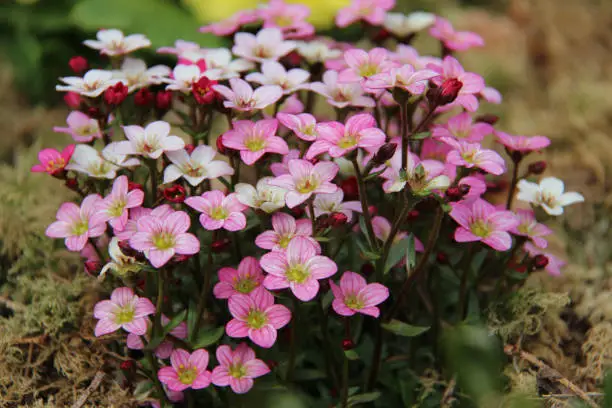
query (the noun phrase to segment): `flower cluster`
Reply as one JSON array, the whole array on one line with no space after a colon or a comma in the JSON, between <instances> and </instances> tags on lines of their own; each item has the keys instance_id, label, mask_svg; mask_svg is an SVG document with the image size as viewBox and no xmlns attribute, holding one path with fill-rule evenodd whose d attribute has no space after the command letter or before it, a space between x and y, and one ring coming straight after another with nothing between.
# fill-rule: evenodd
<instances>
[{"instance_id":1,"label":"flower cluster","mask_svg":"<svg viewBox=\"0 0 612 408\"><path fill-rule=\"evenodd\" d=\"M565 206L584 200L580 194L565 191L563 182L553 177L535 180L545 169L545 162L525 163L551 142L545 136L514 136L498 130L492 117L474 113L502 97L478 74L466 71L453 53L484 45L478 34L456 31L448 20L421 12L405 15L393 12L394 0L355 0L335 18L338 28L359 23L371 29L362 34L377 45L364 49L326 37L315 37L308 7L272 0L264 7L238 13L227 20L204 27L201 31L233 38L232 48L207 49L183 40L157 50L175 65L150 67L132 53L151 44L146 37L104 29L85 43L110 61L79 76L63 77L56 90L67 93L73 111L66 117L67 126L54 129L73 138L63 151L44 149L32 171L49 173L80 196L80 203L63 203L45 234L64 239L68 250L81 253L89 271L115 290L95 306L96 337L118 332L129 348L143 351L148 359L140 365L155 400L182 400L184 391L229 386L234 393L246 393L254 384L254 379L270 373L291 382L297 364L310 365L296 357L296 344L316 344L325 351L327 379L337 382L337 345L330 338L342 337L343 348L374 333L354 335L350 322L359 322L360 331L395 320L415 282L421 297L437 263L450 262L461 276L456 298L463 306L477 285L468 285L474 253L481 253L489 275L478 276L512 283L538 268L558 274L561 261L542 252L552 231L542 223L542 215L559 216ZM426 28L444 46L442 57L420 55L409 43ZM504 203L493 202L489 191L502 185L506 172L511 174ZM375 349L368 388L375 385L382 351ZM262 359L286 359L282 370ZM387 40L368 37L385 29ZM442 249L456 253L453 257L440 256ZM322 337L313 336L318 323ZM524 204L514 209L515 198ZM420 314L404 313L408 319Z\"/></svg>"}]
</instances>

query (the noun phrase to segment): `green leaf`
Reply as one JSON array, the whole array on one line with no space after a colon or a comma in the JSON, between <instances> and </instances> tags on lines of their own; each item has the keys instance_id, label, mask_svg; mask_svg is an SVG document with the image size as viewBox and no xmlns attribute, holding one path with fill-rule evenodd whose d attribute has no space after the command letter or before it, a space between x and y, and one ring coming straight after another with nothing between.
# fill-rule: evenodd
<instances>
[{"instance_id":1,"label":"green leaf","mask_svg":"<svg viewBox=\"0 0 612 408\"><path fill-rule=\"evenodd\" d=\"M375 401L376 400L381 396L381 392L369 392L371 393L366 393L354 395L348 398L347 402L349 407L353 407L362 404Z\"/></svg>"},{"instance_id":2,"label":"green leaf","mask_svg":"<svg viewBox=\"0 0 612 408\"><path fill-rule=\"evenodd\" d=\"M386 168L383 169L376 172L370 173L364 178L364 181L368 181L373 179L377 177L383 173L386 169Z\"/></svg>"},{"instance_id":3,"label":"green leaf","mask_svg":"<svg viewBox=\"0 0 612 408\"><path fill-rule=\"evenodd\" d=\"M608 371L604 377L603 386L604 397L603 408L612 408L612 371Z\"/></svg>"},{"instance_id":4,"label":"green leaf","mask_svg":"<svg viewBox=\"0 0 612 408\"><path fill-rule=\"evenodd\" d=\"M359 359L359 354L353 349L349 349L351 350L344 350L345 357L349 360L353 361Z\"/></svg>"},{"instance_id":5,"label":"green leaf","mask_svg":"<svg viewBox=\"0 0 612 408\"><path fill-rule=\"evenodd\" d=\"M175 318L171 319L169 323L163 327L163 330L164 336L168 334L181 323L184 321L187 316L187 309L185 309L174 317Z\"/></svg>"},{"instance_id":6,"label":"green leaf","mask_svg":"<svg viewBox=\"0 0 612 408\"><path fill-rule=\"evenodd\" d=\"M430 136L430 132L422 132L415 134L410 137L411 140L422 140L427 138Z\"/></svg>"},{"instance_id":7,"label":"green leaf","mask_svg":"<svg viewBox=\"0 0 612 408\"><path fill-rule=\"evenodd\" d=\"M219 341L223 335L225 330L224 326L220 326L220 327L213 329L205 331L201 334L193 345L194 349L202 348L207 347Z\"/></svg>"},{"instance_id":8,"label":"green leaf","mask_svg":"<svg viewBox=\"0 0 612 408\"><path fill-rule=\"evenodd\" d=\"M357 244L360 250L362 255L367 259L371 261L374 261L380 258L380 255L365 248L364 247L360 241L357 241Z\"/></svg>"},{"instance_id":9,"label":"green leaf","mask_svg":"<svg viewBox=\"0 0 612 408\"><path fill-rule=\"evenodd\" d=\"M394 319L389 322L381 324L384 329L389 331L397 335L405 337L414 337L419 335L430 329L430 327L421 326L417 326L411 325Z\"/></svg>"},{"instance_id":10,"label":"green leaf","mask_svg":"<svg viewBox=\"0 0 612 408\"><path fill-rule=\"evenodd\" d=\"M190 300L189 303L187 318L188 332L191 340L195 337L195 332L194 334L196 324L198 319L199 319L199 316L197 316L197 306L195 302L196 301Z\"/></svg>"},{"instance_id":11,"label":"green leaf","mask_svg":"<svg viewBox=\"0 0 612 408\"><path fill-rule=\"evenodd\" d=\"M384 270L384 274L388 273L391 268L401 261L405 256L412 246L412 252L414 252L414 237L411 233L409 236L394 244L392 246L389 253Z\"/></svg>"}]
</instances>

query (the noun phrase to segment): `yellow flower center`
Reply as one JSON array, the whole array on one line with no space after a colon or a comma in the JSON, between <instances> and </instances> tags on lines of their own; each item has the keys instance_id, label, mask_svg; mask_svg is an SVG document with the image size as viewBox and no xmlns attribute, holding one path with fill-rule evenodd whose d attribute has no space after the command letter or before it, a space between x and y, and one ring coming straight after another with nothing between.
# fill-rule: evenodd
<instances>
[{"instance_id":1,"label":"yellow flower center","mask_svg":"<svg viewBox=\"0 0 612 408\"><path fill-rule=\"evenodd\" d=\"M289 235L285 235L280 237L278 244L281 248L286 248L288 245L292 238L293 237Z\"/></svg>"},{"instance_id":2,"label":"yellow flower center","mask_svg":"<svg viewBox=\"0 0 612 408\"><path fill-rule=\"evenodd\" d=\"M301 181L296 185L296 189L299 193L304 194L306 194L312 192L317 188L319 184L318 181L310 178L308 178Z\"/></svg>"},{"instance_id":3,"label":"yellow flower center","mask_svg":"<svg viewBox=\"0 0 612 408\"><path fill-rule=\"evenodd\" d=\"M266 140L259 137L250 137L252 138L247 138L245 141L245 145L250 151L255 152L261 150L266 147Z\"/></svg>"},{"instance_id":4,"label":"yellow flower center","mask_svg":"<svg viewBox=\"0 0 612 408\"><path fill-rule=\"evenodd\" d=\"M360 67L358 71L360 76L364 77L368 77L374 75L378 73L378 67L370 63L366 63Z\"/></svg>"},{"instance_id":5,"label":"yellow flower center","mask_svg":"<svg viewBox=\"0 0 612 408\"><path fill-rule=\"evenodd\" d=\"M196 368L192 366L186 367L185 366L181 364L179 367L178 374L179 381L184 384L192 384L195 380L197 377L198 372Z\"/></svg>"},{"instance_id":6,"label":"yellow flower center","mask_svg":"<svg viewBox=\"0 0 612 408\"><path fill-rule=\"evenodd\" d=\"M301 264L292 265L287 269L286 273L286 277L288 281L298 283L300 284L305 282L308 278L310 276L310 272Z\"/></svg>"},{"instance_id":7,"label":"yellow flower center","mask_svg":"<svg viewBox=\"0 0 612 408\"><path fill-rule=\"evenodd\" d=\"M555 196L550 194L543 193L539 193L539 201L543 204L548 206L549 207L553 208L557 206L557 200Z\"/></svg>"},{"instance_id":8,"label":"yellow flower center","mask_svg":"<svg viewBox=\"0 0 612 408\"><path fill-rule=\"evenodd\" d=\"M117 217L121 216L127 203L126 202L126 201L122 199L118 199L113 201L112 205L108 208L108 214L112 216L113 217Z\"/></svg>"},{"instance_id":9,"label":"yellow flower center","mask_svg":"<svg viewBox=\"0 0 612 408\"><path fill-rule=\"evenodd\" d=\"M358 310L362 309L365 305L363 299L362 299L355 294L351 294L347 296L346 295L344 302L346 306L352 309Z\"/></svg>"},{"instance_id":10,"label":"yellow flower center","mask_svg":"<svg viewBox=\"0 0 612 408\"><path fill-rule=\"evenodd\" d=\"M340 148L347 149L356 146L358 142L358 138L356 135L352 135L348 134L343 137L338 141L338 145Z\"/></svg>"},{"instance_id":11,"label":"yellow flower center","mask_svg":"<svg viewBox=\"0 0 612 408\"><path fill-rule=\"evenodd\" d=\"M251 309L248 314L246 318L246 322L249 327L253 329L260 329L266 325L268 320L266 314L259 310L255 309Z\"/></svg>"},{"instance_id":12,"label":"yellow flower center","mask_svg":"<svg viewBox=\"0 0 612 408\"><path fill-rule=\"evenodd\" d=\"M218 206L213 208L210 214L210 217L215 220L222 220L226 219L229 214L228 213L222 206Z\"/></svg>"},{"instance_id":13,"label":"yellow flower center","mask_svg":"<svg viewBox=\"0 0 612 408\"><path fill-rule=\"evenodd\" d=\"M155 247L160 250L165 250L173 248L175 245L175 239L173 235L169 233L165 232L161 232L154 235L152 241Z\"/></svg>"},{"instance_id":14,"label":"yellow flower center","mask_svg":"<svg viewBox=\"0 0 612 408\"><path fill-rule=\"evenodd\" d=\"M242 364L238 363L234 363L236 364L231 364L228 369L228 371L229 375L233 377L238 379L242 378L247 375L247 371L246 367Z\"/></svg>"},{"instance_id":15,"label":"yellow flower center","mask_svg":"<svg viewBox=\"0 0 612 408\"><path fill-rule=\"evenodd\" d=\"M120 309L115 313L115 323L118 324L125 324L129 323L133 321L135 312L133 308L134 307L128 306L125 307Z\"/></svg>"},{"instance_id":16,"label":"yellow flower center","mask_svg":"<svg viewBox=\"0 0 612 408\"><path fill-rule=\"evenodd\" d=\"M89 229L88 220L80 220L80 221L73 225L72 232L73 236L79 236L85 234L88 230Z\"/></svg>"},{"instance_id":17,"label":"yellow flower center","mask_svg":"<svg viewBox=\"0 0 612 408\"><path fill-rule=\"evenodd\" d=\"M480 237L487 237L490 233L491 232L489 227L487 223L486 222L481 220L477 220L470 225L470 229L473 234Z\"/></svg>"},{"instance_id":18,"label":"yellow flower center","mask_svg":"<svg viewBox=\"0 0 612 408\"><path fill-rule=\"evenodd\" d=\"M96 177L101 177L108 173L111 169L111 165L110 163L105 161L106 160L102 160L98 161L94 161L88 166L87 170L92 176Z\"/></svg>"},{"instance_id":19,"label":"yellow flower center","mask_svg":"<svg viewBox=\"0 0 612 408\"><path fill-rule=\"evenodd\" d=\"M236 279L235 282L235 289L239 292L244 294L248 294L254 290L258 285L258 283L249 275L247 275L241 279Z\"/></svg>"},{"instance_id":20,"label":"yellow flower center","mask_svg":"<svg viewBox=\"0 0 612 408\"><path fill-rule=\"evenodd\" d=\"M60 157L56 159L58 160L51 160L47 162L46 169L47 172L53 172L60 169L64 168L66 164L64 159Z\"/></svg>"}]
</instances>

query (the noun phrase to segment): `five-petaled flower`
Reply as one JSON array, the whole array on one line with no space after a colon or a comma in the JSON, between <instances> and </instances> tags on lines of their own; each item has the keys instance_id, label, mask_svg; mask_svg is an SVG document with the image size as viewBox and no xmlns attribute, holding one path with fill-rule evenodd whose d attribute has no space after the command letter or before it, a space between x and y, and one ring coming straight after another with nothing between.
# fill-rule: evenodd
<instances>
[{"instance_id":1,"label":"five-petaled flower","mask_svg":"<svg viewBox=\"0 0 612 408\"><path fill-rule=\"evenodd\" d=\"M448 20L437 16L434 25L430 28L429 32L432 37L436 38L442 42L447 49L455 51L464 51L473 47L480 47L484 45L484 40L478 35L472 32L464 31L456 31Z\"/></svg>"},{"instance_id":2,"label":"five-petaled flower","mask_svg":"<svg viewBox=\"0 0 612 408\"><path fill-rule=\"evenodd\" d=\"M272 230L265 231L258 235L255 240L255 244L260 248L275 251L284 251L290 242L297 237L302 237L310 241L317 249L317 253L320 253L320 247L318 243L312 236L312 224L310 220L306 219L301 219L297 220L289 214L279 212L272 216Z\"/></svg>"},{"instance_id":3,"label":"five-petaled flower","mask_svg":"<svg viewBox=\"0 0 612 408\"><path fill-rule=\"evenodd\" d=\"M218 272L219 282L214 286L213 291L214 296L219 299L227 299L236 294L249 294L263 283L264 276L258 260L253 257L249 256L242 259L236 270L230 267L223 267Z\"/></svg>"},{"instance_id":4,"label":"five-petaled flower","mask_svg":"<svg viewBox=\"0 0 612 408\"><path fill-rule=\"evenodd\" d=\"M102 138L102 134L97 120L91 118L85 114L79 111L72 111L68 116L66 120L68 127L53 127L54 132L69 134L76 142L90 142L97 138Z\"/></svg>"},{"instance_id":5,"label":"five-petaled flower","mask_svg":"<svg viewBox=\"0 0 612 408\"><path fill-rule=\"evenodd\" d=\"M277 85L265 85L260 87L255 90L245 81L239 78L233 78L229 80L231 89L223 85L214 85L212 88L226 99L223 103L225 107L248 112L256 109L260 110L278 101L283 96L283 91L281 87Z\"/></svg>"},{"instance_id":6,"label":"five-petaled flower","mask_svg":"<svg viewBox=\"0 0 612 408\"><path fill-rule=\"evenodd\" d=\"M226 162L219 160L213 160L216 154L215 150L209 146L205 145L200 145L189 154L185 149L181 149L165 153L171 163L164 171L164 183L170 183L182 177L192 186L196 186L206 179L214 179L220 177L234 174L234 169Z\"/></svg>"},{"instance_id":7,"label":"five-petaled flower","mask_svg":"<svg viewBox=\"0 0 612 408\"><path fill-rule=\"evenodd\" d=\"M517 226L510 230L513 234L520 236L524 236L528 238L539 248L546 248L548 243L543 237L552 234L553 232L550 228L543 224L537 222L534 212L529 209L520 209L515 212L520 223Z\"/></svg>"},{"instance_id":8,"label":"five-petaled flower","mask_svg":"<svg viewBox=\"0 0 612 408\"><path fill-rule=\"evenodd\" d=\"M139 189L128 191L128 180L127 176L123 175L114 180L111 193L97 204L97 210L104 221L109 221L109 223L114 229L121 230L125 227L128 219L128 211L126 210L142 205L144 198L144 192Z\"/></svg>"},{"instance_id":9,"label":"five-petaled flower","mask_svg":"<svg viewBox=\"0 0 612 408\"><path fill-rule=\"evenodd\" d=\"M233 350L227 345L222 345L217 348L216 355L219 365L212 370L212 383L217 386L224 387L229 385L234 393L243 394L247 392L252 388L254 383L253 379L268 374L270 371L269 367L261 360L256 358L255 352L244 343L242 343Z\"/></svg>"},{"instance_id":10,"label":"five-petaled flower","mask_svg":"<svg viewBox=\"0 0 612 408\"><path fill-rule=\"evenodd\" d=\"M66 84L64 85L57 85L55 90L62 92L74 92L87 97L94 98L99 96L112 86L121 81L113 77L113 73L109 71L93 69L86 73L82 78L73 76L67 77L61 77L60 80Z\"/></svg>"},{"instance_id":11,"label":"five-petaled flower","mask_svg":"<svg viewBox=\"0 0 612 408\"><path fill-rule=\"evenodd\" d=\"M114 29L104 29L97 32L96 36L98 40L86 40L82 43L89 47L100 51L100 53L111 57L124 55L132 52L138 49L149 47L151 44L150 40L141 34L134 34L126 36L120 30Z\"/></svg>"},{"instance_id":12,"label":"five-petaled flower","mask_svg":"<svg viewBox=\"0 0 612 408\"><path fill-rule=\"evenodd\" d=\"M234 121L232 129L223 134L222 138L222 142L225 147L239 151L241 159L248 165L252 165L266 153L288 154L289 150L287 143L280 137L276 136L276 132L278 127L278 121L275 119L263 119L256 122L245 120Z\"/></svg>"},{"instance_id":13,"label":"five-petaled flower","mask_svg":"<svg viewBox=\"0 0 612 408\"><path fill-rule=\"evenodd\" d=\"M317 126L316 118L312 115L308 113L303 113L295 115L293 114L279 112L276 117L280 123L295 133L296 136L301 139L307 141L314 141L317 137L316 124Z\"/></svg>"},{"instance_id":14,"label":"five-petaled flower","mask_svg":"<svg viewBox=\"0 0 612 408\"><path fill-rule=\"evenodd\" d=\"M479 168L487 172L495 175L499 175L505 172L506 168L504 159L495 151L488 149L483 149L479 143L470 143L464 140L459 140L449 137L443 137L439 139L453 148L453 150L449 151L446 160L449 163L458 166L463 166L467 168Z\"/></svg>"},{"instance_id":15,"label":"five-petaled flower","mask_svg":"<svg viewBox=\"0 0 612 408\"><path fill-rule=\"evenodd\" d=\"M209 360L209 353L204 349L197 349L191 354L185 350L181 349L175 349L170 356L171 365L160 369L157 374L159 381L166 385L170 391L182 391L189 388L196 389L200 389L208 387L211 382L211 372L206 370Z\"/></svg>"},{"instance_id":16,"label":"five-petaled flower","mask_svg":"<svg viewBox=\"0 0 612 408\"><path fill-rule=\"evenodd\" d=\"M395 5L395 0L353 0L350 5L340 10L336 16L335 21L339 27L346 27L355 22L360 20L364 20L371 25L377 26L382 24L384 20L386 11L392 9Z\"/></svg>"},{"instance_id":17,"label":"five-petaled flower","mask_svg":"<svg viewBox=\"0 0 612 408\"><path fill-rule=\"evenodd\" d=\"M550 139L544 136L524 136L520 135L514 136L500 131L496 131L495 134L497 136L498 142L505 146L508 151L512 152L516 151L525 154L535 151L542 150L550 145Z\"/></svg>"},{"instance_id":18,"label":"five-petaled flower","mask_svg":"<svg viewBox=\"0 0 612 408\"><path fill-rule=\"evenodd\" d=\"M185 200L185 204L197 211L202 213L199 218L201 225L208 230L217 230L223 228L229 231L238 231L244 229L246 225L246 218L243 212L247 207L238 200L236 193L232 193L226 196L220 190L212 190L204 193L200 196L195 196L189 197Z\"/></svg>"},{"instance_id":19,"label":"five-petaled flower","mask_svg":"<svg viewBox=\"0 0 612 408\"><path fill-rule=\"evenodd\" d=\"M114 290L111 295L110 300L103 300L97 303L94 308L94 317L99 320L96 325L95 332L96 337L115 332L121 328L130 333L138 335L144 335L147 330L148 316L155 313L155 307L149 299L135 295L133 290L128 287L121 287Z\"/></svg>"},{"instance_id":20,"label":"five-petaled flower","mask_svg":"<svg viewBox=\"0 0 612 408\"><path fill-rule=\"evenodd\" d=\"M171 129L169 123L162 121L156 121L148 124L145 128L135 125L124 126L123 128L125 135L128 140L115 143L115 152L127 155L141 155L151 159L158 159L164 152L175 151L184 148L185 144L181 138L170 134Z\"/></svg>"},{"instance_id":21,"label":"five-petaled flower","mask_svg":"<svg viewBox=\"0 0 612 408\"><path fill-rule=\"evenodd\" d=\"M63 171L69 163L72 156L75 150L75 145L69 145L60 152L51 148L42 149L38 154L39 164L34 165L31 169L32 172L45 172L51 175L57 175Z\"/></svg>"},{"instance_id":22,"label":"five-petaled flower","mask_svg":"<svg viewBox=\"0 0 612 408\"><path fill-rule=\"evenodd\" d=\"M286 55L295 49L297 45L294 41L285 41L281 30L277 28L263 28L255 35L250 33L242 32L237 33L234 37L235 44L231 51L236 55L251 61L262 62L266 60L277 60Z\"/></svg>"},{"instance_id":23,"label":"five-petaled flower","mask_svg":"<svg viewBox=\"0 0 612 408\"><path fill-rule=\"evenodd\" d=\"M338 286L330 279L330 286L334 296L332 303L332 307L336 313L342 316L352 316L359 313L375 317L379 317L380 311L377 305L385 301L389 296L389 290L383 285L379 283L374 283L368 284L365 278L354 272L348 271L343 273Z\"/></svg>"},{"instance_id":24,"label":"five-petaled flower","mask_svg":"<svg viewBox=\"0 0 612 408\"><path fill-rule=\"evenodd\" d=\"M261 72L254 72L247 75L245 80L263 85L276 85L281 87L285 95L290 95L298 90L308 88L307 82L310 76L308 71L298 68L287 70L283 65L276 61L269 60L262 63L261 68Z\"/></svg>"},{"instance_id":25,"label":"five-petaled flower","mask_svg":"<svg viewBox=\"0 0 612 408\"><path fill-rule=\"evenodd\" d=\"M313 194L322 193L332 193L336 191L338 187L331 182L337 174L339 168L337 164L330 162L320 162L314 165L306 160L297 159L289 161L288 166L289 174L284 174L277 177L270 181L270 184L283 188L288 191L285 198L288 207L293 208L310 198Z\"/></svg>"},{"instance_id":26,"label":"five-petaled flower","mask_svg":"<svg viewBox=\"0 0 612 408\"><path fill-rule=\"evenodd\" d=\"M562 214L565 206L584 201L584 197L580 194L576 192L564 192L565 188L563 181L554 177L547 177L542 179L539 183L534 183L523 179L518 182L518 193L517 198L522 201L528 202L535 206L540 206L550 215L557 216Z\"/></svg>"},{"instance_id":27,"label":"five-petaled flower","mask_svg":"<svg viewBox=\"0 0 612 408\"><path fill-rule=\"evenodd\" d=\"M272 177L263 177L257 181L256 187L245 183L240 183L236 184L235 189L236 194L239 201L246 206L260 210L266 213L271 213L285 206L285 199L286 191L279 187L271 185L269 182L275 178Z\"/></svg>"}]
</instances>

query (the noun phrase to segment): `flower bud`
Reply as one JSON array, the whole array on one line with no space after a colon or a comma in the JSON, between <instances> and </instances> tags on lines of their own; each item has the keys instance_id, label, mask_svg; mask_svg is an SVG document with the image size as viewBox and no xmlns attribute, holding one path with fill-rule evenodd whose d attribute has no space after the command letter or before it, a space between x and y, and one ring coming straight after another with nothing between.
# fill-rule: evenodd
<instances>
[{"instance_id":1,"label":"flower bud","mask_svg":"<svg viewBox=\"0 0 612 408\"><path fill-rule=\"evenodd\" d=\"M441 106L449 104L455 101L458 97L459 93L463 86L462 82L455 78L451 78L446 80L438 87L430 88L426 95L428 100L432 106Z\"/></svg>"},{"instance_id":2,"label":"flower bud","mask_svg":"<svg viewBox=\"0 0 612 408\"><path fill-rule=\"evenodd\" d=\"M291 214L296 218L301 218L304 214L305 210L301 207L295 207L291 209L290 210Z\"/></svg>"},{"instance_id":3,"label":"flower bud","mask_svg":"<svg viewBox=\"0 0 612 408\"><path fill-rule=\"evenodd\" d=\"M98 276L101 269L101 265L99 261L87 261L85 262L84 263L84 268L86 272L87 273L92 276Z\"/></svg>"},{"instance_id":4,"label":"flower bud","mask_svg":"<svg viewBox=\"0 0 612 408\"><path fill-rule=\"evenodd\" d=\"M461 184L458 186L459 190L459 191L462 197L468 194L469 193L471 188L470 185L466 184Z\"/></svg>"},{"instance_id":5,"label":"flower bud","mask_svg":"<svg viewBox=\"0 0 612 408\"><path fill-rule=\"evenodd\" d=\"M338 227L345 224L348 220L348 218L344 213L338 212L333 212L329 217L329 222L332 227Z\"/></svg>"},{"instance_id":6,"label":"flower bud","mask_svg":"<svg viewBox=\"0 0 612 408\"><path fill-rule=\"evenodd\" d=\"M213 253L221 253L227 250L231 242L228 238L225 238L214 241L211 245L211 249Z\"/></svg>"},{"instance_id":7,"label":"flower bud","mask_svg":"<svg viewBox=\"0 0 612 408\"><path fill-rule=\"evenodd\" d=\"M155 108L161 111L166 111L170 109L172 102L172 92L170 91L159 91L155 96Z\"/></svg>"},{"instance_id":8,"label":"flower bud","mask_svg":"<svg viewBox=\"0 0 612 408\"><path fill-rule=\"evenodd\" d=\"M381 146L376 154L372 157L373 162L377 164L383 164L392 158L396 150L398 145L395 143L386 143Z\"/></svg>"},{"instance_id":9,"label":"flower bud","mask_svg":"<svg viewBox=\"0 0 612 408\"><path fill-rule=\"evenodd\" d=\"M266 360L265 363L271 370L277 367L278 366L278 362L274 360Z\"/></svg>"},{"instance_id":10,"label":"flower bud","mask_svg":"<svg viewBox=\"0 0 612 408\"><path fill-rule=\"evenodd\" d=\"M378 210L376 206L372 205L371 205L369 206L368 207L368 213L372 216L378 215L377 214Z\"/></svg>"},{"instance_id":11,"label":"flower bud","mask_svg":"<svg viewBox=\"0 0 612 408\"><path fill-rule=\"evenodd\" d=\"M344 194L344 200L354 200L358 198L358 186L357 179L354 175L350 177L341 181L340 186Z\"/></svg>"},{"instance_id":12,"label":"flower bud","mask_svg":"<svg viewBox=\"0 0 612 408\"><path fill-rule=\"evenodd\" d=\"M124 360L120 365L120 369L124 371L129 371L134 367L134 363L133 360Z\"/></svg>"},{"instance_id":13,"label":"flower bud","mask_svg":"<svg viewBox=\"0 0 612 408\"><path fill-rule=\"evenodd\" d=\"M118 82L118 83L108 88L104 93L104 101L110 106L118 106L124 101L127 96L128 92L128 88L122 82Z\"/></svg>"},{"instance_id":14,"label":"flower bud","mask_svg":"<svg viewBox=\"0 0 612 408\"><path fill-rule=\"evenodd\" d=\"M361 266L360 271L363 274L367 276L367 275L371 275L375 270L374 266L371 263L367 262Z\"/></svg>"},{"instance_id":15,"label":"flower bud","mask_svg":"<svg viewBox=\"0 0 612 408\"><path fill-rule=\"evenodd\" d=\"M346 338L342 340L342 347L345 351L353 349L355 346L354 342L350 339Z\"/></svg>"},{"instance_id":16,"label":"flower bud","mask_svg":"<svg viewBox=\"0 0 612 408\"><path fill-rule=\"evenodd\" d=\"M499 116L492 114L484 114L475 118L475 122L487 123L487 124L491 125L495 125L499 120Z\"/></svg>"},{"instance_id":17,"label":"flower bud","mask_svg":"<svg viewBox=\"0 0 612 408\"><path fill-rule=\"evenodd\" d=\"M221 134L216 140L216 142L217 152L220 154L224 154L224 156L227 152L227 148L223 145L223 139Z\"/></svg>"},{"instance_id":18,"label":"flower bud","mask_svg":"<svg viewBox=\"0 0 612 408\"><path fill-rule=\"evenodd\" d=\"M184 202L186 196L186 192L184 187L178 184L167 188L163 189L163 195L166 200L175 203L180 203Z\"/></svg>"},{"instance_id":19,"label":"flower bud","mask_svg":"<svg viewBox=\"0 0 612 408\"><path fill-rule=\"evenodd\" d=\"M178 254L172 258L172 260L173 262L178 264L186 261L192 257L192 255Z\"/></svg>"},{"instance_id":20,"label":"flower bud","mask_svg":"<svg viewBox=\"0 0 612 408\"><path fill-rule=\"evenodd\" d=\"M440 264L446 265L449 261L448 256L445 252L438 252L436 256L436 261Z\"/></svg>"},{"instance_id":21,"label":"flower bud","mask_svg":"<svg viewBox=\"0 0 612 408\"><path fill-rule=\"evenodd\" d=\"M141 88L134 96L134 102L136 106L140 106L145 107L149 106L153 103L154 99L154 96L152 92L147 88Z\"/></svg>"},{"instance_id":22,"label":"flower bud","mask_svg":"<svg viewBox=\"0 0 612 408\"><path fill-rule=\"evenodd\" d=\"M409 222L415 221L419 217L420 213L418 210L409 210L406 216L406 221Z\"/></svg>"},{"instance_id":23,"label":"flower bud","mask_svg":"<svg viewBox=\"0 0 612 408\"><path fill-rule=\"evenodd\" d=\"M190 154L195 150L195 146L192 144L186 144L184 148L187 152L189 154Z\"/></svg>"},{"instance_id":24,"label":"flower bud","mask_svg":"<svg viewBox=\"0 0 612 408\"><path fill-rule=\"evenodd\" d=\"M320 287L320 291L321 289L322 293L326 293L330 290L330 286L329 281L324 279L319 281Z\"/></svg>"},{"instance_id":25,"label":"flower bud","mask_svg":"<svg viewBox=\"0 0 612 408\"><path fill-rule=\"evenodd\" d=\"M459 187L449 187L446 191L446 195L450 202L451 201L456 201L460 200L463 196L463 195L460 190Z\"/></svg>"},{"instance_id":26,"label":"flower bud","mask_svg":"<svg viewBox=\"0 0 612 408\"><path fill-rule=\"evenodd\" d=\"M207 105L213 102L217 95L215 91L211 88L215 85L219 83L214 80L210 80L208 77L204 76L192 84L192 93L195 99L199 104L203 105Z\"/></svg>"},{"instance_id":27,"label":"flower bud","mask_svg":"<svg viewBox=\"0 0 612 408\"><path fill-rule=\"evenodd\" d=\"M545 161L538 161L533 163L529 164L528 169L529 173L534 175L538 175L543 174L547 167L547 162Z\"/></svg>"},{"instance_id":28,"label":"flower bud","mask_svg":"<svg viewBox=\"0 0 612 408\"><path fill-rule=\"evenodd\" d=\"M70 59L68 64L70 68L75 74L80 75L87 71L89 66L87 61L84 57L80 56L75 56Z\"/></svg>"},{"instance_id":29,"label":"flower bud","mask_svg":"<svg viewBox=\"0 0 612 408\"><path fill-rule=\"evenodd\" d=\"M514 151L510 152L511 159L512 159L514 163L518 163L522 160L524 156L522 152L518 151Z\"/></svg>"},{"instance_id":30,"label":"flower bud","mask_svg":"<svg viewBox=\"0 0 612 408\"><path fill-rule=\"evenodd\" d=\"M93 119L99 119L104 116L100 109L92 106L87 108L86 112L89 117Z\"/></svg>"},{"instance_id":31,"label":"flower bud","mask_svg":"<svg viewBox=\"0 0 612 408\"><path fill-rule=\"evenodd\" d=\"M70 178L65 180L65 186L72 190L76 190L74 189L78 188L78 182L76 178Z\"/></svg>"},{"instance_id":32,"label":"flower bud","mask_svg":"<svg viewBox=\"0 0 612 408\"><path fill-rule=\"evenodd\" d=\"M548 257L542 254L537 254L533 259L533 265L534 269L540 269L544 268L548 265L549 261Z\"/></svg>"},{"instance_id":33,"label":"flower bud","mask_svg":"<svg viewBox=\"0 0 612 408\"><path fill-rule=\"evenodd\" d=\"M66 92L63 98L67 106L72 109L78 109L81 105L81 97L78 93L70 91L71 92Z\"/></svg>"},{"instance_id":34,"label":"flower bud","mask_svg":"<svg viewBox=\"0 0 612 408\"><path fill-rule=\"evenodd\" d=\"M372 37L372 41L376 44L381 44L392 35L386 29L382 28L381 29L375 32Z\"/></svg>"},{"instance_id":35,"label":"flower bud","mask_svg":"<svg viewBox=\"0 0 612 408\"><path fill-rule=\"evenodd\" d=\"M128 191L138 190L142 190L143 188L142 184L130 181L128 183Z\"/></svg>"}]
</instances>

